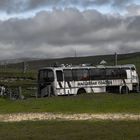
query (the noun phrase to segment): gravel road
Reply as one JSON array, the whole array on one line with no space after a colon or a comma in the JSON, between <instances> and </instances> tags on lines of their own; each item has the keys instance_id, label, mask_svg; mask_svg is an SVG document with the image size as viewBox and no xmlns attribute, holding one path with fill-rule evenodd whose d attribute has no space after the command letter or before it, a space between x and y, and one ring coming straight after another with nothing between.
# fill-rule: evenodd
<instances>
[{"instance_id":1,"label":"gravel road","mask_svg":"<svg viewBox=\"0 0 140 140\"><path fill-rule=\"evenodd\" d=\"M26 121L30 121L47 120L68 120L66 121L71 120L140 120L140 114L135 114L115 113L99 114L90 114L86 113L82 114L70 114L54 113L15 113L11 114L0 114L0 122L15 122Z\"/></svg>"}]
</instances>

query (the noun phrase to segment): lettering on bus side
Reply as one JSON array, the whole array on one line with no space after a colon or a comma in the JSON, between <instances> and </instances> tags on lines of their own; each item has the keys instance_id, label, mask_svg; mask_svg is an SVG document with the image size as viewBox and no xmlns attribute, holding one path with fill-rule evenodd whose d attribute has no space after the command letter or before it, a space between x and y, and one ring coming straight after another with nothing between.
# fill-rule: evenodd
<instances>
[{"instance_id":1,"label":"lettering on bus side","mask_svg":"<svg viewBox=\"0 0 140 140\"><path fill-rule=\"evenodd\" d=\"M110 80L104 80L102 81L88 81L78 82L78 86L91 86L104 85L112 85L112 81Z\"/></svg>"},{"instance_id":2,"label":"lettering on bus side","mask_svg":"<svg viewBox=\"0 0 140 140\"><path fill-rule=\"evenodd\" d=\"M84 86L93 85L97 85L97 82L89 81L86 81L82 82L78 82L78 86Z\"/></svg>"},{"instance_id":3,"label":"lettering on bus side","mask_svg":"<svg viewBox=\"0 0 140 140\"><path fill-rule=\"evenodd\" d=\"M100 81L99 80L98 85L112 85L112 81L110 80L106 80L104 81Z\"/></svg>"}]
</instances>

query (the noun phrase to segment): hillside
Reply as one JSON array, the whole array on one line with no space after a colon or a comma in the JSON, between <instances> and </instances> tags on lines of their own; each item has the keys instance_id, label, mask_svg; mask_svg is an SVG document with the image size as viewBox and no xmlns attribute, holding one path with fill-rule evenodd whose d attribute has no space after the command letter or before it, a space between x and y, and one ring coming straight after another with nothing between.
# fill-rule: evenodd
<instances>
[{"instance_id":1,"label":"hillside","mask_svg":"<svg viewBox=\"0 0 140 140\"><path fill-rule=\"evenodd\" d=\"M27 70L31 71L32 70L36 70L42 67L51 66L57 62L59 64L72 64L74 65L86 63L94 65L99 65L99 63L103 60L105 60L107 63L107 65L114 65L114 55L96 55L98 56L94 56L78 57L61 58L57 59L48 59L34 60L26 62L27 66ZM135 64L140 74L140 52L135 52L137 53L122 54L118 54L118 64ZM23 62L20 63L12 64L7 65L6 68L9 69L15 69L22 70L23 68ZM1 66L2 69L5 69L5 66Z\"/></svg>"}]
</instances>

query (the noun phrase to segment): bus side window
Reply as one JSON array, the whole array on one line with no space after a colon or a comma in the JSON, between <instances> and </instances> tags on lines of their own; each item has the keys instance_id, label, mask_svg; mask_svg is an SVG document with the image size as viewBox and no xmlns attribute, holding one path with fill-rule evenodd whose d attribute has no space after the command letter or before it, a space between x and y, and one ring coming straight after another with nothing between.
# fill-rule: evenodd
<instances>
[{"instance_id":1,"label":"bus side window","mask_svg":"<svg viewBox=\"0 0 140 140\"><path fill-rule=\"evenodd\" d=\"M117 68L115 69L114 70L114 79L120 79L119 74L119 69Z\"/></svg>"},{"instance_id":2,"label":"bus side window","mask_svg":"<svg viewBox=\"0 0 140 140\"><path fill-rule=\"evenodd\" d=\"M61 70L56 70L57 80L58 81L63 81L63 74Z\"/></svg>"},{"instance_id":3,"label":"bus side window","mask_svg":"<svg viewBox=\"0 0 140 140\"><path fill-rule=\"evenodd\" d=\"M135 71L136 70L135 67L131 67L131 70Z\"/></svg>"},{"instance_id":4,"label":"bus side window","mask_svg":"<svg viewBox=\"0 0 140 140\"><path fill-rule=\"evenodd\" d=\"M64 77L65 81L73 81L72 70L71 69L67 69L65 70L64 71Z\"/></svg>"},{"instance_id":5,"label":"bus side window","mask_svg":"<svg viewBox=\"0 0 140 140\"><path fill-rule=\"evenodd\" d=\"M126 70L125 69L121 69L120 72L121 78L126 79L127 77Z\"/></svg>"},{"instance_id":6,"label":"bus side window","mask_svg":"<svg viewBox=\"0 0 140 140\"><path fill-rule=\"evenodd\" d=\"M77 77L78 79L76 80L80 81L84 81L82 80L83 76L83 70L82 69L78 69L77 72Z\"/></svg>"},{"instance_id":7,"label":"bus side window","mask_svg":"<svg viewBox=\"0 0 140 140\"><path fill-rule=\"evenodd\" d=\"M96 68L92 68L94 69L90 69L90 76L91 80L104 80L105 78L105 70L104 69Z\"/></svg>"},{"instance_id":8,"label":"bus side window","mask_svg":"<svg viewBox=\"0 0 140 140\"><path fill-rule=\"evenodd\" d=\"M107 68L106 71L106 79L113 79L114 77L114 73L113 69L109 68Z\"/></svg>"},{"instance_id":9,"label":"bus side window","mask_svg":"<svg viewBox=\"0 0 140 140\"><path fill-rule=\"evenodd\" d=\"M73 69L72 72L74 82L75 81L79 80L78 79L77 73L77 69Z\"/></svg>"},{"instance_id":10,"label":"bus side window","mask_svg":"<svg viewBox=\"0 0 140 140\"><path fill-rule=\"evenodd\" d=\"M83 74L82 79L86 81L86 80L90 80L89 71L88 69L83 69Z\"/></svg>"},{"instance_id":11,"label":"bus side window","mask_svg":"<svg viewBox=\"0 0 140 140\"><path fill-rule=\"evenodd\" d=\"M97 69L90 69L90 79L93 80L97 80L98 74Z\"/></svg>"},{"instance_id":12,"label":"bus side window","mask_svg":"<svg viewBox=\"0 0 140 140\"><path fill-rule=\"evenodd\" d=\"M73 76L73 80L76 81L84 81L89 80L89 74L88 69L74 69L72 70Z\"/></svg>"}]
</instances>

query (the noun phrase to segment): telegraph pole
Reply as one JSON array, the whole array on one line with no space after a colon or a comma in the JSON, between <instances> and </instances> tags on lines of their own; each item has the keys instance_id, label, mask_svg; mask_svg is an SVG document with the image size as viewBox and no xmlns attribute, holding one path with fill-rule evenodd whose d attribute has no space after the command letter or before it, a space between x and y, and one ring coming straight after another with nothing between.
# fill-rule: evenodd
<instances>
[{"instance_id":1,"label":"telegraph pole","mask_svg":"<svg viewBox=\"0 0 140 140\"><path fill-rule=\"evenodd\" d=\"M118 56L116 52L115 53L115 66L119 65L118 64Z\"/></svg>"},{"instance_id":2,"label":"telegraph pole","mask_svg":"<svg viewBox=\"0 0 140 140\"><path fill-rule=\"evenodd\" d=\"M27 69L27 62L24 61L23 64L23 73L26 73Z\"/></svg>"},{"instance_id":3,"label":"telegraph pole","mask_svg":"<svg viewBox=\"0 0 140 140\"><path fill-rule=\"evenodd\" d=\"M75 48L75 58L77 58L77 52Z\"/></svg>"}]
</instances>

